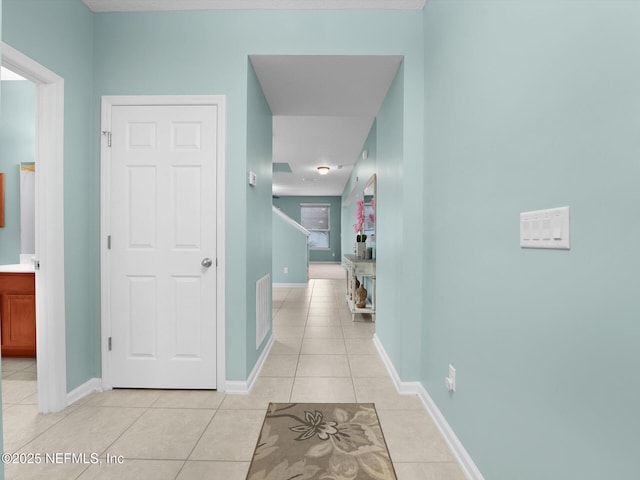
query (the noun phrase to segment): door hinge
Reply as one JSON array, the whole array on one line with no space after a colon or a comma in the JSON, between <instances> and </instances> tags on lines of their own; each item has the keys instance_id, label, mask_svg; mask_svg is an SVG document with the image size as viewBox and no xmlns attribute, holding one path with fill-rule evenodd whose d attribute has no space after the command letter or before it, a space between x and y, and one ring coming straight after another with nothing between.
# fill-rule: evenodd
<instances>
[{"instance_id":1,"label":"door hinge","mask_svg":"<svg viewBox=\"0 0 640 480\"><path fill-rule=\"evenodd\" d=\"M111 248L111 235L108 235L107 238L107 249L110 250Z\"/></svg>"},{"instance_id":2,"label":"door hinge","mask_svg":"<svg viewBox=\"0 0 640 480\"><path fill-rule=\"evenodd\" d=\"M104 130L103 132L102 130L102 135L106 135L107 137L108 148L112 146L112 134L110 131Z\"/></svg>"},{"instance_id":3,"label":"door hinge","mask_svg":"<svg viewBox=\"0 0 640 480\"><path fill-rule=\"evenodd\" d=\"M108 340L108 351L111 351L112 349L112 337L109 337Z\"/></svg>"}]
</instances>

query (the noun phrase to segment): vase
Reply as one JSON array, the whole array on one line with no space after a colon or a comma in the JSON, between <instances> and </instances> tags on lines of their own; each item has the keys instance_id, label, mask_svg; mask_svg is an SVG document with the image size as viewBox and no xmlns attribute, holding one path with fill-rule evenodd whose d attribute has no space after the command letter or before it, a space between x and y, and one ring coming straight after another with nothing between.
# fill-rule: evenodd
<instances>
[{"instance_id":1,"label":"vase","mask_svg":"<svg viewBox=\"0 0 640 480\"><path fill-rule=\"evenodd\" d=\"M355 296L355 304L356 308L365 308L366 304L367 294L367 290L365 289L363 284L362 284L356 289Z\"/></svg>"},{"instance_id":2,"label":"vase","mask_svg":"<svg viewBox=\"0 0 640 480\"><path fill-rule=\"evenodd\" d=\"M360 259L364 259L365 255L366 247L366 243L364 242L357 242L356 245L356 257Z\"/></svg>"}]
</instances>

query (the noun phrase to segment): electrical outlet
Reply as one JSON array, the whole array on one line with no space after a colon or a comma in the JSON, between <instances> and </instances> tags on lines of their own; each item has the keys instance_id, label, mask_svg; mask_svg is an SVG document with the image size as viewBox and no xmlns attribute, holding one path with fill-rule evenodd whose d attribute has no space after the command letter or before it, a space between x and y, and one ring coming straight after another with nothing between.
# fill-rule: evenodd
<instances>
[{"instance_id":1,"label":"electrical outlet","mask_svg":"<svg viewBox=\"0 0 640 480\"><path fill-rule=\"evenodd\" d=\"M450 363L449 368L449 373L448 377L445 378L445 385L447 389L451 392L455 392L456 390L456 370Z\"/></svg>"},{"instance_id":2,"label":"electrical outlet","mask_svg":"<svg viewBox=\"0 0 640 480\"><path fill-rule=\"evenodd\" d=\"M283 269L283 273L286 274L290 273L289 272L289 271L288 267L284 267Z\"/></svg>"}]
</instances>

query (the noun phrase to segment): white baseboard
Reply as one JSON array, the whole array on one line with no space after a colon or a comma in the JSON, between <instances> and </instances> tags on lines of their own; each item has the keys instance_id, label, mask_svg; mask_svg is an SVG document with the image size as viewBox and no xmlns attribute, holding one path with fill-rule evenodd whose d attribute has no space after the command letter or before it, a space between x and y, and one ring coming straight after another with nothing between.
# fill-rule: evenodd
<instances>
[{"instance_id":1,"label":"white baseboard","mask_svg":"<svg viewBox=\"0 0 640 480\"><path fill-rule=\"evenodd\" d=\"M249 393L255 382L274 343L274 338L272 333L268 339L265 347L262 353L258 359L251 373L246 381L226 381L224 390L218 389L228 393ZM100 392L104 390L101 378L92 378L67 394L66 399L67 406L72 404L94 392Z\"/></svg>"},{"instance_id":2,"label":"white baseboard","mask_svg":"<svg viewBox=\"0 0 640 480\"><path fill-rule=\"evenodd\" d=\"M274 283L271 285L275 288L306 288L308 285L308 283Z\"/></svg>"},{"instance_id":3,"label":"white baseboard","mask_svg":"<svg viewBox=\"0 0 640 480\"><path fill-rule=\"evenodd\" d=\"M484 480L483 476L443 415L424 387L421 382L404 382L400 378L378 337L374 334L374 343L387 370L399 394L407 395L412 394L417 394L425 408L432 418L456 459L467 480Z\"/></svg>"},{"instance_id":4,"label":"white baseboard","mask_svg":"<svg viewBox=\"0 0 640 480\"><path fill-rule=\"evenodd\" d=\"M247 394L251 391L269 353L273 345L274 341L272 330L268 338L267 343L256 363L252 371L246 381L226 381L224 390L226 393Z\"/></svg>"},{"instance_id":5,"label":"white baseboard","mask_svg":"<svg viewBox=\"0 0 640 480\"><path fill-rule=\"evenodd\" d=\"M103 391L102 379L98 378L92 378L83 384L79 386L70 392L67 393L66 400L68 406L74 403L88 395L94 392L99 392Z\"/></svg>"}]
</instances>

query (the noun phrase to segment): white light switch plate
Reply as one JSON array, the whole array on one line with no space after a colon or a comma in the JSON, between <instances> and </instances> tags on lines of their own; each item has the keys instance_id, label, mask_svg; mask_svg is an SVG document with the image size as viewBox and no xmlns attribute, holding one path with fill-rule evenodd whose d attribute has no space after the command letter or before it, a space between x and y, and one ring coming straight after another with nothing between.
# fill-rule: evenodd
<instances>
[{"instance_id":1,"label":"white light switch plate","mask_svg":"<svg viewBox=\"0 0 640 480\"><path fill-rule=\"evenodd\" d=\"M557 208L520 213L520 247L525 248L568 249L570 249L570 225L569 206Z\"/></svg>"}]
</instances>

